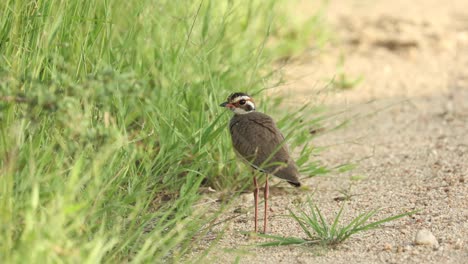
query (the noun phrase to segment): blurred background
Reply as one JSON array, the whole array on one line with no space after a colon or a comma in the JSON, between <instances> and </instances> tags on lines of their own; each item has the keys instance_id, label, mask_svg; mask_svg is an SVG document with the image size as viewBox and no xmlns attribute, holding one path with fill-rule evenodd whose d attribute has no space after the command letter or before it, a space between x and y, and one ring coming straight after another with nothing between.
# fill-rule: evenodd
<instances>
[{"instance_id":1,"label":"blurred background","mask_svg":"<svg viewBox=\"0 0 468 264\"><path fill-rule=\"evenodd\" d=\"M246 92L254 96L262 111L271 114L287 137L305 180L317 175L348 173L346 179L330 189L348 188L349 180L368 171L349 172L360 159L375 154L375 145L407 145L419 138L421 146L428 146L434 131L443 131L447 124L437 121L432 130L422 123L410 135L403 128L415 120L430 120L435 114L457 123L456 135L440 133L446 138L455 138L454 147L467 142L460 131L466 128L466 107L468 21L466 1L454 0L444 4L433 0L403 1L275 1L271 0L203 1L72 1L50 0L39 1L4 0L0 4L0 257L5 263L110 262L185 262L189 253L200 261L212 250L210 246L197 249L216 220L225 210L223 202L241 194L251 183L251 171L235 159L227 129L229 114L217 106L232 92ZM359 120L410 98L428 98L391 111L429 114L412 116L385 116L345 134L316 133L318 131L334 131L355 119ZM333 146L359 138L369 140L368 131L374 131L385 140L366 145L365 149L347 148L347 152ZM202 198L208 193L215 195L216 209L208 214ZM395 126L395 119L402 125L394 137L385 137ZM381 160L400 150L388 148ZM457 160L461 162L467 157L464 153Z\"/></svg>"}]
</instances>

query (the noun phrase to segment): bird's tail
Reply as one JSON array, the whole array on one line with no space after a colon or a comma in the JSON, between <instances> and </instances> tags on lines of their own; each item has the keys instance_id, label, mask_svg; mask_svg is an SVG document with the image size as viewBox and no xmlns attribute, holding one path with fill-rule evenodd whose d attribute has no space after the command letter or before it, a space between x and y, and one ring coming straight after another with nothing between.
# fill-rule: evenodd
<instances>
[{"instance_id":1,"label":"bird's tail","mask_svg":"<svg viewBox=\"0 0 468 264\"><path fill-rule=\"evenodd\" d=\"M301 183L298 181L296 182L290 181L287 182L295 187L301 187Z\"/></svg>"}]
</instances>

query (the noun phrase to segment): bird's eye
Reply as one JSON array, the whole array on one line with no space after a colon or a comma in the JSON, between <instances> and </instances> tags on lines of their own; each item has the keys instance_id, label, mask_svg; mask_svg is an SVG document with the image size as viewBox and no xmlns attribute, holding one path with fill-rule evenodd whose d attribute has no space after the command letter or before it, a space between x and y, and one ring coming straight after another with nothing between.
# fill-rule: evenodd
<instances>
[{"instance_id":1,"label":"bird's eye","mask_svg":"<svg viewBox=\"0 0 468 264\"><path fill-rule=\"evenodd\" d=\"M240 105L244 105L246 102L247 101L243 99L239 101L239 103Z\"/></svg>"}]
</instances>

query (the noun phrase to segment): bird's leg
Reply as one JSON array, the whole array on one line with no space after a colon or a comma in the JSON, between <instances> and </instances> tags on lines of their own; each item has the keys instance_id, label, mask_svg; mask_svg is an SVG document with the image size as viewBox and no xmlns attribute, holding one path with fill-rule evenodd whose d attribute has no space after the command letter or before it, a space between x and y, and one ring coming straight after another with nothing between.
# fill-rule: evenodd
<instances>
[{"instance_id":1,"label":"bird's leg","mask_svg":"<svg viewBox=\"0 0 468 264\"><path fill-rule=\"evenodd\" d=\"M268 179L268 175L266 175L266 179L264 193L264 226L263 233L266 234L268 218L267 219L268 203L269 190Z\"/></svg>"},{"instance_id":2,"label":"bird's leg","mask_svg":"<svg viewBox=\"0 0 468 264\"><path fill-rule=\"evenodd\" d=\"M254 194L255 212L254 227L255 233L257 233L257 229L258 215L258 198L259 188L257 182L257 181L255 174L253 179L255 188L254 190Z\"/></svg>"}]
</instances>

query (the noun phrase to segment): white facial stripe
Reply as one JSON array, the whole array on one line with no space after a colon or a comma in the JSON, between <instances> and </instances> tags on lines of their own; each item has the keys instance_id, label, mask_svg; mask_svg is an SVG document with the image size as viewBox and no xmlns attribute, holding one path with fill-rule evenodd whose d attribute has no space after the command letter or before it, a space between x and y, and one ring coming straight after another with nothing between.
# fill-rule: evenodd
<instances>
[{"instance_id":1,"label":"white facial stripe","mask_svg":"<svg viewBox=\"0 0 468 264\"><path fill-rule=\"evenodd\" d=\"M253 110L255 110L255 106L253 102L251 101L246 101L246 104L252 107L250 108Z\"/></svg>"},{"instance_id":2,"label":"white facial stripe","mask_svg":"<svg viewBox=\"0 0 468 264\"><path fill-rule=\"evenodd\" d=\"M252 110L248 111L247 111L244 109L240 107L235 107L231 108L232 111L237 114L247 114L251 112L255 111L255 107L253 103L254 102L248 101L245 103L248 104L251 106Z\"/></svg>"},{"instance_id":3,"label":"white facial stripe","mask_svg":"<svg viewBox=\"0 0 468 264\"><path fill-rule=\"evenodd\" d=\"M240 97L236 97L235 100L232 101L232 103L236 103L240 101L241 100L248 100L252 99L248 96L238 96Z\"/></svg>"}]
</instances>

